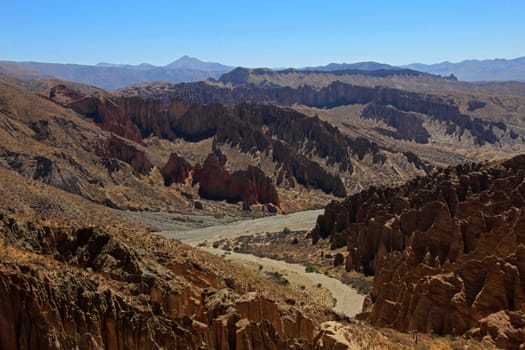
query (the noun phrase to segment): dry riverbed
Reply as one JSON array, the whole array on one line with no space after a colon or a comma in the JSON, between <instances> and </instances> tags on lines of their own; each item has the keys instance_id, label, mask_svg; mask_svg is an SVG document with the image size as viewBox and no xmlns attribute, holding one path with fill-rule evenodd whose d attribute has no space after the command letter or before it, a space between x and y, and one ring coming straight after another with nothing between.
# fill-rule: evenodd
<instances>
[{"instance_id":1,"label":"dry riverbed","mask_svg":"<svg viewBox=\"0 0 525 350\"><path fill-rule=\"evenodd\" d=\"M134 218L156 228L159 234L185 242L248 267L308 296L309 300L325 305L337 312L352 317L361 310L366 288L360 288L360 292L351 286L340 281L342 268L332 268L330 254L325 255L323 246L312 246L304 236L307 231L314 227L317 217L323 210L312 210L283 215L237 220L231 217L218 217L208 216L204 217L162 213L126 213ZM272 244L272 240L278 243L297 241L294 247L282 245L275 252L283 250L293 252L294 259L283 259L281 254L277 256L257 254L261 243ZM229 246L241 245L246 249L242 252L219 249ZM266 237L262 240L247 239L247 237ZM367 285L356 279L355 285ZM301 245L310 248L302 250ZM212 243L219 241L223 244Z\"/></svg>"}]
</instances>

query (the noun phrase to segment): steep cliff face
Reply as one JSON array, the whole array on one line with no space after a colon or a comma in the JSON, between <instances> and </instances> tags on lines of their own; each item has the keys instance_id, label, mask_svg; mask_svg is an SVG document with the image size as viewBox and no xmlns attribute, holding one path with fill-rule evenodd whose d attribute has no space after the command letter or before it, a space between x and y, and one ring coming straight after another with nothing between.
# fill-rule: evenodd
<instances>
[{"instance_id":1,"label":"steep cliff face","mask_svg":"<svg viewBox=\"0 0 525 350\"><path fill-rule=\"evenodd\" d=\"M0 264L0 294L3 302L0 308L0 345L2 349L54 348L115 349L216 348L243 349L247 346L257 347L270 346L277 349L296 348L311 348L314 335L314 322L292 307L284 308L255 292L245 293L244 288L245 282L235 281L238 290L228 289L219 274L195 261L190 248L168 240L162 243L168 248L162 248L158 236L155 242L138 232L131 241L118 234L91 227L68 227L40 226L0 215L0 236L3 242Z\"/></svg>"},{"instance_id":2,"label":"steep cliff face","mask_svg":"<svg viewBox=\"0 0 525 350\"><path fill-rule=\"evenodd\" d=\"M258 167L250 166L245 170L239 170L231 174L224 169L215 155L210 154L204 163L202 167L198 167L195 171L195 180L200 184L199 193L202 197L213 199L225 199L232 202L242 201L249 205L257 203L270 203L279 206L279 198L270 178L268 178Z\"/></svg>"},{"instance_id":3,"label":"steep cliff face","mask_svg":"<svg viewBox=\"0 0 525 350\"><path fill-rule=\"evenodd\" d=\"M197 164L193 167L187 162L175 154L172 154L166 165L162 168L161 172L165 180L165 184L169 186L172 183L184 183L191 175L193 180L193 185L199 184L199 195L203 198L218 200L225 200L229 202L234 203L241 201L248 206L258 203L265 204L272 204L279 208L279 197L271 179L265 175L263 171L259 168L254 166L250 166L245 170L238 170L230 174L224 167L225 157L217 149L215 153L210 153L202 165Z\"/></svg>"},{"instance_id":4,"label":"steep cliff face","mask_svg":"<svg viewBox=\"0 0 525 350\"><path fill-rule=\"evenodd\" d=\"M226 87L207 84L203 82L186 84L165 85L154 94L144 91L135 91L133 87L122 91L123 96L139 94L169 100L175 97L181 98L191 103L207 104L218 103L233 105L243 102L284 105L292 106L296 104L319 108L331 108L348 105L369 105L364 109L362 117L382 120L396 131L383 129L379 132L401 140L413 140L418 143L428 143L429 130L421 124L426 120L443 123L445 135L453 135L459 141L471 137L475 145L494 144L504 137L509 138L517 132L499 118L494 116L488 120L460 112L458 104L446 97L439 94L432 94L408 91L380 86L374 87L352 85L337 80L318 89L308 85L301 85L294 88L272 84L266 85L243 84ZM407 118L415 123L406 124ZM470 106L466 111L473 112Z\"/></svg>"},{"instance_id":5,"label":"steep cliff face","mask_svg":"<svg viewBox=\"0 0 525 350\"><path fill-rule=\"evenodd\" d=\"M168 107L160 113L132 114L133 122L139 125L148 125L148 134L168 139L181 138L187 142L196 143L213 137L214 147L219 148L224 144L238 149L241 153L253 156L258 153L271 158L277 169L277 174L274 179L278 185L283 183L282 179L294 179L285 183L292 185L296 183L308 188L316 188L338 196L344 196L347 190L340 176L350 177L353 173L355 162L362 162L367 157L366 167L360 166L361 170L367 167L382 167L391 152L386 152L373 142L361 137L351 138L343 134L332 125L316 117L312 118L290 109L269 105L242 104L232 107L228 107L218 104L204 105L190 104L179 99L175 99L170 102ZM422 161L411 162L404 154L400 154L398 158L405 162L414 164L415 170L424 173L428 167L421 167ZM385 169L392 169L385 164ZM390 174L394 177L400 174ZM157 127L152 126L157 122Z\"/></svg>"},{"instance_id":6,"label":"steep cliff face","mask_svg":"<svg viewBox=\"0 0 525 350\"><path fill-rule=\"evenodd\" d=\"M86 117L91 119L104 130L109 131L124 138L134 141L138 143L142 143L142 139L140 131L137 126L132 123L130 119L113 99L108 96L105 96L99 93L96 93L71 102L66 106Z\"/></svg>"},{"instance_id":7,"label":"steep cliff face","mask_svg":"<svg viewBox=\"0 0 525 350\"><path fill-rule=\"evenodd\" d=\"M496 127L503 132L507 131L506 123L486 121L460 113L458 106L452 103L448 103L442 98L435 96L403 91L394 89L384 88L377 88L376 93L375 102L386 106L390 105L402 111L409 112L416 112L428 116L432 119L446 124L446 134L456 134L460 140L466 130L474 138L476 144L481 145L486 143L493 144L498 140L494 132Z\"/></svg>"},{"instance_id":8,"label":"steep cliff face","mask_svg":"<svg viewBox=\"0 0 525 350\"><path fill-rule=\"evenodd\" d=\"M189 176L192 169L191 164L182 158L177 155L176 153L172 153L164 167L161 170L161 175L163 176L165 185L169 186L173 183L184 183Z\"/></svg>"},{"instance_id":9,"label":"steep cliff face","mask_svg":"<svg viewBox=\"0 0 525 350\"><path fill-rule=\"evenodd\" d=\"M203 104L211 104L218 103L230 106L245 102L259 104L293 105L295 103L311 106L328 107L333 107L346 104L364 104L370 102L374 99L374 88L365 87L346 84L336 81L327 86L320 89L316 89L308 85L303 85L296 88L276 86L239 85L231 88L207 84L206 82L174 84L165 84L157 89L145 90L133 87L121 90L120 94L127 97L134 96L141 96L155 98L168 102L177 97L190 103Z\"/></svg>"},{"instance_id":10,"label":"steep cliff face","mask_svg":"<svg viewBox=\"0 0 525 350\"><path fill-rule=\"evenodd\" d=\"M148 159L144 150L139 148L134 144L120 137L111 134L107 143L102 143L98 148L96 152L98 156L117 159L129 164L138 174L147 175L153 167L152 163Z\"/></svg>"},{"instance_id":11,"label":"steep cliff face","mask_svg":"<svg viewBox=\"0 0 525 350\"><path fill-rule=\"evenodd\" d=\"M390 149L384 150L375 143L364 137L351 138L341 133L336 127L316 117L312 118L291 109L268 105L245 103L249 101L291 104L300 103L312 106L336 106L341 104L368 103L378 95L374 89L355 86L335 82L319 91L306 86L295 89L288 88L262 89L255 86L224 90L204 83L175 85L175 96L150 94L145 96L127 96L115 97L103 92L97 92L88 96L77 94L63 86L57 86L52 91L52 99L93 120L100 127L130 141L142 143L142 139L152 136L170 141L183 140L193 144L213 137L214 148L223 145L238 148L240 153L255 158L257 152L274 161L273 168L267 166L264 171L274 179L277 184L287 187L298 184L310 189L320 189L329 194L341 197L350 189L360 188L361 174L352 178L355 162L367 164L359 167L364 173L375 172L379 169L386 172L389 180L398 181L426 171L429 166L419 167L420 162L411 162L402 154ZM222 97L232 93L232 102L244 102L236 105L219 104L230 101ZM135 164L133 168L140 173L146 171ZM123 157L113 156L128 163ZM405 137L402 129L399 138ZM254 158L253 165L257 164Z\"/></svg>"},{"instance_id":12,"label":"steep cliff face","mask_svg":"<svg viewBox=\"0 0 525 350\"><path fill-rule=\"evenodd\" d=\"M372 188L347 198L344 202L332 202L318 219L316 227L312 232L313 240L328 238L334 247L347 246L349 251L346 260L346 268L360 270L376 276L365 314L373 323L406 331L415 330L440 334L468 334L473 337L492 336L498 346L517 349L525 340L523 308L525 304L525 266L523 257L525 253L525 156L519 156L492 167L478 164L463 165L446 169L432 176L416 179L399 188Z\"/></svg>"},{"instance_id":13,"label":"steep cliff face","mask_svg":"<svg viewBox=\"0 0 525 350\"><path fill-rule=\"evenodd\" d=\"M328 193L343 197L346 193L340 177L327 171L327 167L335 166L341 172L352 172L351 154L359 154L360 160L366 153L373 153L374 163L384 160L377 145L370 142L363 142L351 140L341 134L331 125L316 118L310 118L294 111L270 106L241 105L234 108L228 108L219 104L207 105L189 104L179 99L172 100L167 107L158 100L137 97L114 99L105 99L95 95L71 102L68 106L87 117L92 117L102 128L132 141L142 141L142 137L153 136L173 141L178 138L191 142L197 142L213 137L215 145L227 144L233 147L239 147L241 152L253 154L257 151L267 153L274 148L279 148L273 153L274 160L279 164L285 164L282 168L288 178L298 174L297 183L309 188L319 188ZM137 164L144 162L136 146L136 157L131 155L130 144L112 136L109 146L102 149L98 154L119 159L128 163L139 173L146 173L151 168L150 164ZM325 160L322 166L304 156L314 155ZM315 169L315 175L307 177L302 175ZM283 146L288 157L281 157ZM274 139L287 140L276 145ZM117 124L123 127L118 130L111 126ZM352 153L347 152L347 147L351 147Z\"/></svg>"},{"instance_id":14,"label":"steep cliff face","mask_svg":"<svg viewBox=\"0 0 525 350\"><path fill-rule=\"evenodd\" d=\"M373 119L382 121L389 126L395 129L395 131L386 130L381 128L379 131L384 134L400 140L413 141L417 143L428 143L430 136L429 132L423 125L423 120L414 113L403 112L390 106L385 106L374 102L367 105L363 110L361 116L366 119Z\"/></svg>"}]
</instances>

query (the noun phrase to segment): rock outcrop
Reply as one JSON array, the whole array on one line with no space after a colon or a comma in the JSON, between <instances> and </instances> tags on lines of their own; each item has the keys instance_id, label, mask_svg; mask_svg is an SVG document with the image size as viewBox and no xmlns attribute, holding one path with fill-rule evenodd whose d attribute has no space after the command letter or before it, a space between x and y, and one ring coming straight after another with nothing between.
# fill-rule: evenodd
<instances>
[{"instance_id":1,"label":"rock outcrop","mask_svg":"<svg viewBox=\"0 0 525 350\"><path fill-rule=\"evenodd\" d=\"M137 145L122 138L112 134L107 142L108 143L101 143L96 151L97 155L101 157L115 158L129 164L137 173L145 175L149 173L153 166L146 155L145 151L137 147Z\"/></svg>"},{"instance_id":2,"label":"rock outcrop","mask_svg":"<svg viewBox=\"0 0 525 350\"><path fill-rule=\"evenodd\" d=\"M242 104L232 107L228 107L218 104L205 105L189 104L177 98L172 100L166 108L161 110L159 105L150 101L153 110L132 107L132 100L139 104L137 97L121 98L120 103L128 110L133 122L143 131L143 135L152 135L170 140L181 138L189 142L198 142L212 137L215 148L225 144L237 148L240 152L252 155L258 152L270 156L279 169L276 181L278 185L285 183L292 186L297 183L308 188L317 188L340 197L346 196L346 190L341 178L341 173L351 175L353 171L353 163L362 161L368 154L372 166L384 164L387 158L386 154L377 144L361 137L353 139L343 134L331 124L316 117L312 118L290 109L268 105ZM427 171L425 167L420 167L421 161L412 162L418 170ZM286 182L279 179L293 179ZM402 155L405 160L409 162L408 158Z\"/></svg>"},{"instance_id":3,"label":"rock outcrop","mask_svg":"<svg viewBox=\"0 0 525 350\"><path fill-rule=\"evenodd\" d=\"M165 185L169 186L173 183L184 183L189 176L193 168L189 162L184 159L180 157L175 153L172 153L169 158L167 163L165 165L161 170L161 175L163 176Z\"/></svg>"},{"instance_id":4,"label":"rock outcrop","mask_svg":"<svg viewBox=\"0 0 525 350\"><path fill-rule=\"evenodd\" d=\"M191 174L193 181L193 185L199 184L199 195L203 198L218 200L225 200L229 202L234 203L241 201L248 206L258 203L265 204L272 204L278 208L280 204L277 192L270 178L259 168L254 166L250 166L245 170L238 170L230 174L224 167L225 157L218 150L214 153L210 153L202 165L198 164L193 167L186 161L175 154L171 155L167 163L161 170L166 185L173 183L184 183Z\"/></svg>"},{"instance_id":5,"label":"rock outcrop","mask_svg":"<svg viewBox=\"0 0 525 350\"><path fill-rule=\"evenodd\" d=\"M478 338L488 335L493 337L498 346L517 350L525 340L525 312L525 199L525 156L519 156L508 161L492 166L471 164L448 168L430 176L416 179L398 188L372 188L352 196L340 203L332 202L318 219L316 227L312 232L313 241L323 238L330 239L333 247L347 246L346 268L359 270L376 276L365 314L375 325L392 327L404 331L414 330L439 334L466 334Z\"/></svg>"},{"instance_id":6,"label":"rock outcrop","mask_svg":"<svg viewBox=\"0 0 525 350\"><path fill-rule=\"evenodd\" d=\"M270 203L279 206L279 198L270 178L265 175L258 167L250 166L245 170L240 170L236 171L231 174L222 167L218 161L215 155L209 155L201 168L196 169L195 174L195 179L200 184L199 191L199 195L204 198L224 200L231 202L236 202L241 201L249 205L257 203Z\"/></svg>"},{"instance_id":7,"label":"rock outcrop","mask_svg":"<svg viewBox=\"0 0 525 350\"><path fill-rule=\"evenodd\" d=\"M58 84L50 89L49 96L50 99L56 102L64 105L74 101L80 100L86 96L85 94L64 84Z\"/></svg>"},{"instance_id":8,"label":"rock outcrop","mask_svg":"<svg viewBox=\"0 0 525 350\"><path fill-rule=\"evenodd\" d=\"M430 135L426 128L423 125L423 120L414 113L402 112L390 106L386 106L376 103L369 103L363 110L361 116L366 119L373 119L382 121L389 126L395 129L395 131L388 130L383 128L377 129L382 133L393 138L402 140L413 141L417 143L428 143Z\"/></svg>"},{"instance_id":9,"label":"rock outcrop","mask_svg":"<svg viewBox=\"0 0 525 350\"><path fill-rule=\"evenodd\" d=\"M168 240L162 244L170 248L162 248L142 234L136 234L131 241L98 228L41 226L0 215L0 234L3 244L0 262L0 295L2 302L0 309L0 348L5 349L50 348L59 349L81 348L86 349L107 349L218 348L237 349L270 347L276 349L311 349L314 336L314 323L295 308L278 306L274 301L255 292L245 292L228 288L218 273L180 256L185 251L187 257L189 248ZM146 250L141 244L149 245Z\"/></svg>"},{"instance_id":10,"label":"rock outcrop","mask_svg":"<svg viewBox=\"0 0 525 350\"><path fill-rule=\"evenodd\" d=\"M358 179L349 179L354 171L353 163L367 161L366 167L382 167L388 159L399 165L394 172L392 166L384 165L385 170L395 180L420 172L426 172L426 168L419 167L420 162L412 162L414 168L402 153L383 149L374 142L362 137L353 138L343 134L331 124L316 117L311 118L290 108L284 108L259 102L267 102L287 104L301 103L311 106L335 106L347 103L368 103L376 98L377 92L373 89L335 83L319 91L307 86L296 89L275 89L256 91L258 87L250 87L232 100L237 104L228 104L229 100L222 99L223 93L234 93L237 88L226 91L201 83L194 85L183 84L177 85L173 96L111 96L100 91L88 96L76 95L68 90L57 88L53 90L54 98L61 92L69 102L62 104L91 119L103 129L121 137L141 144L143 139L152 136L171 141L179 139L194 143L213 138L214 147L230 146L253 157L258 151L265 157L271 157L277 169L273 176L276 183L285 187L292 187L298 184L308 188L320 189L329 194L344 198L347 190L359 187ZM398 138L406 138L406 130L400 129ZM267 95L271 99L267 100L262 95ZM258 103L248 103L244 101L253 101Z\"/></svg>"},{"instance_id":11,"label":"rock outcrop","mask_svg":"<svg viewBox=\"0 0 525 350\"><path fill-rule=\"evenodd\" d=\"M339 81L335 81L328 85L317 89L308 85L302 85L296 88L276 85L260 86L249 84L235 86L231 88L211 85L204 82L170 85L165 87L164 92L152 95L144 90L141 94L169 101L173 98L182 98L190 103L207 104L221 103L227 105L235 105L246 101L257 104L272 104L292 106L296 104L320 108L332 108L340 106L360 104L371 106L364 110L364 118L382 119L397 131L388 134L388 130L381 130L394 138L414 140L420 143L426 143L428 136L421 125L423 121L422 116L426 116L430 120L445 124L445 135L455 135L459 141L468 133L473 138L475 145L494 144L499 140L497 133L510 135L510 130L505 123L486 120L464 114L460 112L458 105L441 96L416 92L412 92L380 86L374 87L350 85ZM407 116L410 120L415 121L416 125L406 125L404 120L399 115ZM383 110L378 115L378 109Z\"/></svg>"},{"instance_id":12,"label":"rock outcrop","mask_svg":"<svg viewBox=\"0 0 525 350\"><path fill-rule=\"evenodd\" d=\"M109 131L124 138L134 141L138 143L142 143L142 139L141 132L124 111L111 97L100 93L93 94L68 103L67 107L84 116L91 119L104 130Z\"/></svg>"}]
</instances>

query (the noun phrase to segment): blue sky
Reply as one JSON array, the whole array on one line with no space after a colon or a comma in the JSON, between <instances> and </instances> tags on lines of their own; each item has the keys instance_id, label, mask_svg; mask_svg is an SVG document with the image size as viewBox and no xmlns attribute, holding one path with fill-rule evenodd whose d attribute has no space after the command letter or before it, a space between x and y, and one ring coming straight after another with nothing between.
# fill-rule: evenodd
<instances>
[{"instance_id":1,"label":"blue sky","mask_svg":"<svg viewBox=\"0 0 525 350\"><path fill-rule=\"evenodd\" d=\"M136 64L146 62L158 65L164 65L184 55L235 66L276 67L323 65L332 62L374 61L395 64L403 64L416 62L433 63L447 60L454 62L465 59L510 58L525 56L525 0L444 0L394 1L380 0L344 1L273 0L261 1L176 1L53 1L0 0L0 60L33 61L92 64L103 62Z\"/></svg>"}]
</instances>

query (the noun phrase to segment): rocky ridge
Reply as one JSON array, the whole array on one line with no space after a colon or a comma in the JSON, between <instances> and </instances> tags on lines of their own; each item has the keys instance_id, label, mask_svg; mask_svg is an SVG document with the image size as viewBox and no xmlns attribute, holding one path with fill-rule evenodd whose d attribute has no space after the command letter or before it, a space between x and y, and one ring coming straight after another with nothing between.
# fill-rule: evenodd
<instances>
[{"instance_id":1,"label":"rocky ridge","mask_svg":"<svg viewBox=\"0 0 525 350\"><path fill-rule=\"evenodd\" d=\"M461 93L452 96L439 92L426 93L409 91L380 86L372 87L347 84L340 81L335 81L318 89L308 85L301 85L295 88L277 85L266 86L252 85L236 85L232 87L219 86L203 82L183 84L150 85L127 88L119 92L124 96L134 96L138 95L168 101L176 97L181 98L191 103L207 104L218 103L232 105L242 102L277 104L291 106L296 104L310 107L331 109L340 106L363 105L365 109L355 118L372 119L385 122L386 126L395 129L394 134L384 127L378 131L394 138L422 143L427 143L430 130L427 124L433 122L442 125L439 132L461 141L472 137L474 145L495 144L501 139L506 143L523 136L523 126L521 122L512 128L509 124L515 124L516 109L512 106L515 102L510 102L508 108L501 102L486 97L465 96ZM497 112L510 117L494 116L486 117L484 110L492 114L495 107L502 110ZM468 108L474 102L486 104L473 110ZM407 118L415 123L406 123Z\"/></svg>"},{"instance_id":2,"label":"rocky ridge","mask_svg":"<svg viewBox=\"0 0 525 350\"><path fill-rule=\"evenodd\" d=\"M190 180L192 185L199 184L198 194L203 198L221 200L225 200L232 203L242 201L245 208L249 210L249 206L257 203L264 204L273 204L267 206L268 210L275 212L279 205L279 197L271 179L265 175L263 171L259 168L254 166L250 166L245 170L237 170L231 174L223 168L226 157L217 149L214 153L210 153L202 165L197 164L193 167L186 161L175 153L172 153L167 163L161 170L166 185L168 186L174 183L183 184Z\"/></svg>"},{"instance_id":3,"label":"rocky ridge","mask_svg":"<svg viewBox=\"0 0 525 350\"><path fill-rule=\"evenodd\" d=\"M51 99L19 90L12 86L0 83L0 134L4 141L0 148L0 166L14 170L22 175L113 208L123 209L184 210L195 210L195 199L184 195L178 187L170 188L166 186L161 170L166 170L170 160L154 156L144 143L140 131L120 106L106 94L98 92L89 96L78 90L59 85L53 90ZM279 200L272 183L254 167L247 173L242 171L235 174L235 186L220 197L211 195L205 196L206 192L212 193L214 189L202 190L203 197L224 200L254 203L259 200L279 206ZM240 196L238 189L246 184L250 184L250 189ZM213 210L213 204L205 205L201 202L198 208L207 208ZM243 208L236 204L230 209L239 211ZM199 189L198 183L194 191L196 196Z\"/></svg>"},{"instance_id":4,"label":"rocky ridge","mask_svg":"<svg viewBox=\"0 0 525 350\"><path fill-rule=\"evenodd\" d=\"M364 307L363 317L377 325L391 327L404 331L432 332L438 334L464 334L479 339L490 336L500 348L518 349L525 340L523 307L525 303L524 264L525 244L523 233L525 198L525 156L519 156L496 165L468 164L444 169L431 176L418 178L396 188L371 187L340 202L332 202L318 219L315 229L311 233L314 244L318 239L329 239L333 248L348 246L348 251L345 260L347 270L355 270L374 275L374 286Z\"/></svg>"},{"instance_id":5,"label":"rocky ridge","mask_svg":"<svg viewBox=\"0 0 525 350\"><path fill-rule=\"evenodd\" d=\"M213 146L209 152L225 146L235 148L237 152L253 158L251 167L263 162L272 164L261 169L280 187L293 187L297 184L306 188L316 188L339 197L344 196L347 190L360 186L358 178L364 175L354 175L353 164L360 163L360 169L379 168L394 181L410 177L414 173L424 173L431 167L427 164L422 167L423 162L412 162L403 154L396 155L394 151L381 149L374 143L360 137L354 139L342 134L330 124L315 118L310 118L293 110L270 105L263 105L244 103L233 106L225 106L217 103L211 104L191 104L179 98L164 102L156 99L136 97L112 98L112 103L119 106L118 112L108 109L99 111L95 120L99 126L126 138L130 135L136 135L133 130L140 130L140 138L155 137L171 141L182 140L193 144L212 138ZM97 97L93 95L66 105L81 113L87 112L79 108L83 103ZM131 131L120 131L111 124L107 124L105 120L117 121L118 125L123 127L131 125ZM230 172L247 169L235 169L235 157L229 157ZM387 158L394 164L385 164ZM136 141L134 136L130 140Z\"/></svg>"},{"instance_id":6,"label":"rocky ridge","mask_svg":"<svg viewBox=\"0 0 525 350\"><path fill-rule=\"evenodd\" d=\"M2 257L0 265L0 294L4 302L0 312L0 324L4 327L0 337L0 347L7 349L38 348L66 348L104 349L216 348L221 347L240 349L246 346L273 346L280 349L289 348L293 345L297 348L308 348L313 342L315 323L295 308L279 306L274 300L250 289L249 282L236 278L225 278L230 274L213 270L216 261L173 241L134 232L133 237L90 226L72 227L33 224L2 215L0 219L0 233L3 242ZM139 240L145 245L139 249L133 242ZM211 263L197 262L204 257ZM260 282L252 280L255 286Z\"/></svg>"}]
</instances>

